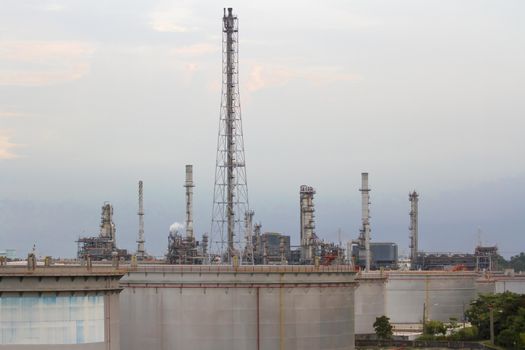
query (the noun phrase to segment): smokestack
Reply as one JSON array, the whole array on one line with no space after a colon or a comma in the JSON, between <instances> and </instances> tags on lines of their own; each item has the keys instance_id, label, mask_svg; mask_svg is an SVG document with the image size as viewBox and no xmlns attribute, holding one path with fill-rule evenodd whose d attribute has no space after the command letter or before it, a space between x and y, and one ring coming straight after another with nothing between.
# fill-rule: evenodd
<instances>
[{"instance_id":1,"label":"smokestack","mask_svg":"<svg viewBox=\"0 0 525 350\"><path fill-rule=\"evenodd\" d=\"M360 190L362 199L362 238L364 239L365 259L365 271L370 271L371 256L370 249L370 212L369 214L370 197L369 193L370 191L368 183L368 173L361 173L362 183Z\"/></svg>"},{"instance_id":2,"label":"smokestack","mask_svg":"<svg viewBox=\"0 0 525 350\"><path fill-rule=\"evenodd\" d=\"M143 182L141 179L138 184L138 192L139 200L138 198L139 206L138 212L139 220L139 227L137 245L138 243L137 250L137 258L142 259L145 255L145 251L144 228L144 219L143 196Z\"/></svg>"},{"instance_id":3,"label":"smokestack","mask_svg":"<svg viewBox=\"0 0 525 350\"><path fill-rule=\"evenodd\" d=\"M415 191L411 192L413 193L409 193L409 200L411 204L411 209L409 214L410 216L410 228L409 226L410 234L410 253L411 269L415 269L416 261L418 250L418 200L419 194Z\"/></svg>"},{"instance_id":4,"label":"smokestack","mask_svg":"<svg viewBox=\"0 0 525 350\"><path fill-rule=\"evenodd\" d=\"M186 179L184 187L186 188L186 221L185 225L186 229L186 237L189 241L194 239L193 224L193 186L194 188L193 179L193 169L192 165L186 165Z\"/></svg>"}]
</instances>

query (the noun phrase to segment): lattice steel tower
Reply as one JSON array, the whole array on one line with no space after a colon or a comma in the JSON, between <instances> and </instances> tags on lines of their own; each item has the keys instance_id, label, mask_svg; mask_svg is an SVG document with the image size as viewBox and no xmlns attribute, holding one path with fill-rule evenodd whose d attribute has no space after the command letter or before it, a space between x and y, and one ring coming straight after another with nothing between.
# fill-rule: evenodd
<instances>
[{"instance_id":1,"label":"lattice steel tower","mask_svg":"<svg viewBox=\"0 0 525 350\"><path fill-rule=\"evenodd\" d=\"M239 254L241 247L237 247L234 243L242 237L244 216L249 209L244 147L241 116L238 70L238 18L232 12L232 8L224 9L222 45L222 90L216 163L213 210L212 216L211 239L212 243L219 244L221 254L225 253L227 261L231 261L232 257Z\"/></svg>"}]
</instances>

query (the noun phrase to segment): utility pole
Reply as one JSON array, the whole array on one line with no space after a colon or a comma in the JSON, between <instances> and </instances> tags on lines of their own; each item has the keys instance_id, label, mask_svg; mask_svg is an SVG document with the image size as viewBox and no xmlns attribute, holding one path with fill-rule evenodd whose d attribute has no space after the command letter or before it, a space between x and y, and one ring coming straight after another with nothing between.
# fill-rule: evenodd
<instances>
[{"instance_id":1,"label":"utility pole","mask_svg":"<svg viewBox=\"0 0 525 350\"><path fill-rule=\"evenodd\" d=\"M490 327L490 341L493 346L495 344L494 327L494 320L493 309L493 305L489 305L488 307L489 309Z\"/></svg>"}]
</instances>

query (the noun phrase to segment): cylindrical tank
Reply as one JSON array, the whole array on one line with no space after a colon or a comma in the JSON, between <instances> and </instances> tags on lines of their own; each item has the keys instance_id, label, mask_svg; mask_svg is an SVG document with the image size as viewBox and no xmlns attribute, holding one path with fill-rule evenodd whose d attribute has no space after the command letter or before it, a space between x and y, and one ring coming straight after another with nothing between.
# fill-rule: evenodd
<instances>
[{"instance_id":1,"label":"cylindrical tank","mask_svg":"<svg viewBox=\"0 0 525 350\"><path fill-rule=\"evenodd\" d=\"M373 325L377 317L380 317L386 314L386 307L385 303L386 291L386 278L382 273L376 272L372 272L368 273L361 273L356 279L358 285L355 294L355 334L374 334L375 332Z\"/></svg>"},{"instance_id":2,"label":"cylindrical tank","mask_svg":"<svg viewBox=\"0 0 525 350\"><path fill-rule=\"evenodd\" d=\"M0 267L0 349L19 350L29 349L36 350L51 350L64 349L79 350L120 350L119 335L119 309L118 296L119 290L118 279L123 275L115 271L89 271L85 268L53 267L38 268L28 271L23 267Z\"/></svg>"},{"instance_id":3,"label":"cylindrical tank","mask_svg":"<svg viewBox=\"0 0 525 350\"><path fill-rule=\"evenodd\" d=\"M222 266L167 266L163 267L143 267L126 275L120 283L124 289L121 295L121 341L123 349L132 350L153 349L158 350L179 349L224 350L327 349L354 350L354 273L346 268L316 268L308 266L255 266L234 268Z\"/></svg>"},{"instance_id":4,"label":"cylindrical tank","mask_svg":"<svg viewBox=\"0 0 525 350\"><path fill-rule=\"evenodd\" d=\"M462 320L465 311L476 295L476 282L477 274L473 272L453 272L437 271L403 272L388 272L388 280L386 286L386 312L392 323L421 323L424 311L426 320L448 321L452 317Z\"/></svg>"}]
</instances>

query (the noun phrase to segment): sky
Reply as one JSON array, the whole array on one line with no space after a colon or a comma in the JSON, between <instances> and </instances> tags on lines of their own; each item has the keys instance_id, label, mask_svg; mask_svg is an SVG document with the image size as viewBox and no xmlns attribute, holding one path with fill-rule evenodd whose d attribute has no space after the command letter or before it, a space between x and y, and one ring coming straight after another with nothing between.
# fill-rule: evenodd
<instances>
[{"instance_id":1,"label":"sky","mask_svg":"<svg viewBox=\"0 0 525 350\"><path fill-rule=\"evenodd\" d=\"M240 87L250 205L264 230L292 235L292 244L299 241L299 186L305 184L315 187L317 235L326 240L348 240L357 238L360 225L360 172L370 172L372 241L398 242L400 253L408 253L409 191L417 190L420 195L420 249L427 251L472 252L476 244L497 244L502 254L507 257L525 250L525 26L523 1L442 0L296 1L159 1L3 0L0 19L0 248L15 248L19 256L25 256L35 243L38 255L74 257L77 237L98 234L100 208L105 201L113 203L119 247L135 251L138 228L137 182L144 180L146 250L159 257L165 253L170 224L184 221L184 164L194 164L195 230L197 237L210 230L221 82L221 20L224 7L232 7L239 18Z\"/></svg>"}]
</instances>

